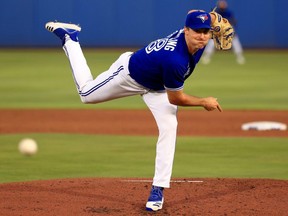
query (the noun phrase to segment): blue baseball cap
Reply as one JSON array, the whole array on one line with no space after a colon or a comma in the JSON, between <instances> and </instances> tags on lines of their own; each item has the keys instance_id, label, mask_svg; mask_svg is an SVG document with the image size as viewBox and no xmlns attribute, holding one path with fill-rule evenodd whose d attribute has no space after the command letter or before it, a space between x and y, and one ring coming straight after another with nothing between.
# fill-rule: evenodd
<instances>
[{"instance_id":1,"label":"blue baseball cap","mask_svg":"<svg viewBox=\"0 0 288 216\"><path fill-rule=\"evenodd\" d=\"M186 18L185 26L190 28L194 30L201 29L211 29L211 18L210 14L204 11L202 11L196 10L198 11L189 12Z\"/></svg>"}]
</instances>

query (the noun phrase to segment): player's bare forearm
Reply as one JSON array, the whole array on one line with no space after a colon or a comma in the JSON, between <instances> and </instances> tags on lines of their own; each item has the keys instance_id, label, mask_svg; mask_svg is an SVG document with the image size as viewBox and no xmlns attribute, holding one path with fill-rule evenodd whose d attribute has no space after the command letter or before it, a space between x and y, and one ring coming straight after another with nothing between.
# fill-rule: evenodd
<instances>
[{"instance_id":1,"label":"player's bare forearm","mask_svg":"<svg viewBox=\"0 0 288 216\"><path fill-rule=\"evenodd\" d=\"M208 111L212 111L216 109L218 109L221 113L222 111L222 109L216 98L212 97L208 97L204 98L199 97L186 94L181 90L179 91L167 91L168 98L170 103L179 106L201 106Z\"/></svg>"}]
</instances>

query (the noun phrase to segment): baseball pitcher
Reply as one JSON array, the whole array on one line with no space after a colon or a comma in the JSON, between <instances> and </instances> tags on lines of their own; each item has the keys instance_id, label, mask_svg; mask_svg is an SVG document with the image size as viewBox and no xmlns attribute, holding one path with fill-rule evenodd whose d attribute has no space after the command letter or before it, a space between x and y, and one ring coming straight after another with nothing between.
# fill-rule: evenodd
<instances>
[{"instance_id":1,"label":"baseball pitcher","mask_svg":"<svg viewBox=\"0 0 288 216\"><path fill-rule=\"evenodd\" d=\"M193 72L202 55L203 51L212 34L216 45L217 49L230 49L233 35L233 29L227 20L219 18L218 14L214 12L211 14L201 10L191 10L187 15L184 27L165 37L153 41L146 46L135 52L125 52L112 64L108 70L104 72L94 79L92 76L79 43L78 36L81 29L78 25L56 22L50 22L46 23L46 29L53 33L61 39L63 48L70 62L72 73L78 92L83 103L98 103L132 95L140 95L152 113L154 117L159 130L159 135L156 146L155 172L151 191L145 208L149 211L156 211L162 209L164 201L164 188L170 188L170 183L176 142L177 130L177 106L200 106L209 111L217 110L222 111L222 109L216 98L212 97L200 97L189 95L184 92L184 82Z\"/></svg>"}]
</instances>

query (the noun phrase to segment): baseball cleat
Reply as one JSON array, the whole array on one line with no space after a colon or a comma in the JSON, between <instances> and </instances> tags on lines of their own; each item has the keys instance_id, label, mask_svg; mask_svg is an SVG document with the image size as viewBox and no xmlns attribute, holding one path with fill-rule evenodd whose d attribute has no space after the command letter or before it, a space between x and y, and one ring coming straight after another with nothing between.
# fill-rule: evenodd
<instances>
[{"instance_id":1,"label":"baseball cleat","mask_svg":"<svg viewBox=\"0 0 288 216\"><path fill-rule=\"evenodd\" d=\"M152 188L150 194L150 195L146 204L146 210L149 211L159 211L157 210L163 209L162 208L164 201L163 192L164 188L162 187L152 186Z\"/></svg>"},{"instance_id":2,"label":"baseball cleat","mask_svg":"<svg viewBox=\"0 0 288 216\"><path fill-rule=\"evenodd\" d=\"M62 44L63 46L68 38L69 38L76 42L78 42L78 34L81 30L81 27L78 25L66 23L56 22L50 22L46 23L45 27L48 31L52 32L62 40Z\"/></svg>"}]
</instances>

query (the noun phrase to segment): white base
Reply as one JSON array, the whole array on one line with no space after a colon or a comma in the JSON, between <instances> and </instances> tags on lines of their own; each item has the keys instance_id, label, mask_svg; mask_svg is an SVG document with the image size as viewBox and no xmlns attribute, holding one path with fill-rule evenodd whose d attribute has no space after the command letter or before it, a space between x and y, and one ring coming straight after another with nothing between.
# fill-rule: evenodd
<instances>
[{"instance_id":1,"label":"white base","mask_svg":"<svg viewBox=\"0 0 288 216\"><path fill-rule=\"evenodd\" d=\"M270 130L287 130L287 125L283 123L278 122L266 121L259 121L257 122L252 122L246 123L241 126L242 130L246 130L244 131L251 130L265 131Z\"/></svg>"}]
</instances>

